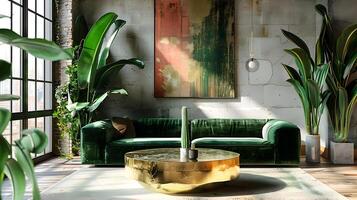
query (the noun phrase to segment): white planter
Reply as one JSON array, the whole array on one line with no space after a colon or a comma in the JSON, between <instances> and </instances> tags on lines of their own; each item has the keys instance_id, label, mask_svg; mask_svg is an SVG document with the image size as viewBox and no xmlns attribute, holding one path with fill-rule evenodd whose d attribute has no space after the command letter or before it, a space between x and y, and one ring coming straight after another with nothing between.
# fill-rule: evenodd
<instances>
[{"instance_id":1,"label":"white planter","mask_svg":"<svg viewBox=\"0 0 357 200\"><path fill-rule=\"evenodd\" d=\"M306 162L309 163L319 163L320 161L320 135L306 135L305 147L306 157Z\"/></svg>"},{"instance_id":2,"label":"white planter","mask_svg":"<svg viewBox=\"0 0 357 200\"><path fill-rule=\"evenodd\" d=\"M189 159L189 148L180 148L180 162L187 162Z\"/></svg>"},{"instance_id":3,"label":"white planter","mask_svg":"<svg viewBox=\"0 0 357 200\"><path fill-rule=\"evenodd\" d=\"M354 143L336 143L332 141L330 143L330 153L331 161L335 164L354 164Z\"/></svg>"}]
</instances>

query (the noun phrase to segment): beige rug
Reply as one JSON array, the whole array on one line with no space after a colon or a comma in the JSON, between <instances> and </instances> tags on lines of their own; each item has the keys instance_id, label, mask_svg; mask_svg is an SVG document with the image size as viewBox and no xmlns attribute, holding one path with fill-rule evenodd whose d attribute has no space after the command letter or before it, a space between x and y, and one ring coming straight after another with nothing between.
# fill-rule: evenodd
<instances>
[{"instance_id":1,"label":"beige rug","mask_svg":"<svg viewBox=\"0 0 357 200\"><path fill-rule=\"evenodd\" d=\"M205 199L219 200L222 199L255 199L287 200L285 199L308 200L312 199L315 200L337 200L346 198L314 178L299 168L242 168L240 177L235 181L229 183L219 184L215 188L188 195L167 195L153 192L145 188L137 182L126 177L124 168L83 168L65 178L57 184L42 193L43 200L111 200L116 199L129 200L159 200L184 199L188 200Z\"/></svg>"}]
</instances>

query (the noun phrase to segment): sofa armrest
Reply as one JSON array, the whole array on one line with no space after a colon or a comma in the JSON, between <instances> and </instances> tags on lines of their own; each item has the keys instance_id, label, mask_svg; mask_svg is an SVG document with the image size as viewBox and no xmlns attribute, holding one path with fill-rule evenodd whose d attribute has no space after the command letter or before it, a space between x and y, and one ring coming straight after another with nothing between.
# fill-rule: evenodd
<instances>
[{"instance_id":1,"label":"sofa armrest","mask_svg":"<svg viewBox=\"0 0 357 200\"><path fill-rule=\"evenodd\" d=\"M105 148L106 144L110 142L112 138L113 128L110 122L106 121L99 121L88 124L81 129L81 152L80 150L81 160L82 164L105 164Z\"/></svg>"},{"instance_id":2,"label":"sofa armrest","mask_svg":"<svg viewBox=\"0 0 357 200\"><path fill-rule=\"evenodd\" d=\"M267 140L274 145L275 157L275 163L278 164L294 165L298 165L300 161L300 154L301 140L300 129L295 125L289 122L281 120L272 120L266 123L263 128L262 133L263 138Z\"/></svg>"}]
</instances>

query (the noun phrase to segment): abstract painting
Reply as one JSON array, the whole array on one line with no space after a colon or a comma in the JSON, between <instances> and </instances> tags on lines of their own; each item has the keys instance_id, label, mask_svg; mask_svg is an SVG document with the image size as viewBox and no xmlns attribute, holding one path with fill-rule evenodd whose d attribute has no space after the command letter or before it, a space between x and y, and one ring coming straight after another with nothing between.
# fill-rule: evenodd
<instances>
[{"instance_id":1,"label":"abstract painting","mask_svg":"<svg viewBox=\"0 0 357 200\"><path fill-rule=\"evenodd\" d=\"M155 97L181 97L204 98L234 98L236 94L235 87L236 83L235 52L235 0L155 0L155 84L154 91Z\"/></svg>"}]
</instances>

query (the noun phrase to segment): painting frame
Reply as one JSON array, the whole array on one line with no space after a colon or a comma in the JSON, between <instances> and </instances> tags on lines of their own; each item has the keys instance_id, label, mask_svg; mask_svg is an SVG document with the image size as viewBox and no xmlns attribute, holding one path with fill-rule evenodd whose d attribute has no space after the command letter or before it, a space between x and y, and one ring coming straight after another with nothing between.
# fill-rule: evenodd
<instances>
[{"instance_id":1,"label":"painting frame","mask_svg":"<svg viewBox=\"0 0 357 200\"><path fill-rule=\"evenodd\" d=\"M230 52L229 61L230 70L230 74L232 79L229 85L232 88L229 88L230 95L226 96L222 96L216 95L212 96L208 95L178 95L168 96L162 95L157 92L157 87L162 87L158 82L158 74L159 72L157 63L158 49L158 28L157 30L158 24L158 12L159 8L157 6L159 2L166 1L167 3L167 0L154 0L154 98L178 98L201 99L237 99L237 83L238 83L237 79L238 69L236 63L237 63L236 58L237 49L236 40L236 15L235 11L236 7L236 0L223 0L223 1L231 3L230 7L231 7L233 11L230 15L232 22L230 22L231 31L230 40L231 41L230 46L230 51L233 51L233 53ZM205 1L213 3L218 3L218 1L222 2L222 0L202 0L200 1ZM170 1L178 1L182 3L184 1L198 1L196 0L168 0Z\"/></svg>"}]
</instances>

